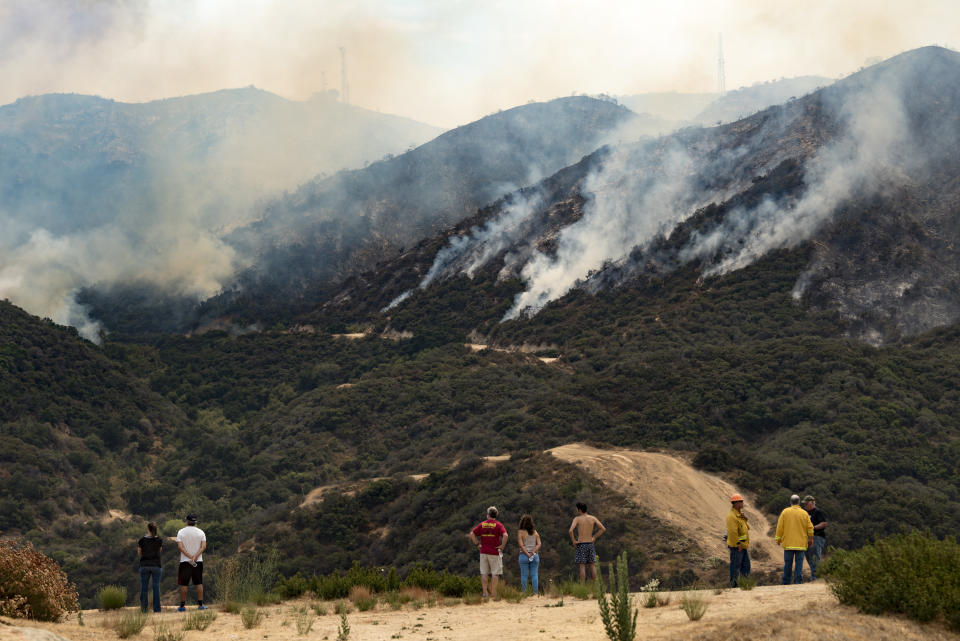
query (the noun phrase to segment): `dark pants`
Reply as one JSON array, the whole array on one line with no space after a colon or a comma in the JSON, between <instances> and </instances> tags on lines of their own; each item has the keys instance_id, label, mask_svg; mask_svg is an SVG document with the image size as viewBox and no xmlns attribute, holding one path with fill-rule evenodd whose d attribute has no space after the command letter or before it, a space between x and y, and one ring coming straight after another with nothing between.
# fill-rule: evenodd
<instances>
[{"instance_id":1,"label":"dark pants","mask_svg":"<svg viewBox=\"0 0 960 641\"><path fill-rule=\"evenodd\" d=\"M814 545L806 551L805 557L811 571L811 580L817 580L816 571L823 554L824 549L826 546L826 538L819 536L813 536Z\"/></svg>"},{"instance_id":2,"label":"dark pants","mask_svg":"<svg viewBox=\"0 0 960 641\"><path fill-rule=\"evenodd\" d=\"M152 576L153 598L153 611L157 613L161 612L160 593L160 582L162 575L162 568L158 567L140 567L140 600L141 610L146 612L148 608L148 586Z\"/></svg>"},{"instance_id":3,"label":"dark pants","mask_svg":"<svg viewBox=\"0 0 960 641\"><path fill-rule=\"evenodd\" d=\"M793 567L792 574L792 583L797 584L802 583L802 574L803 562L806 550L784 550L784 568L782 580L782 585L789 585L791 582L791 566Z\"/></svg>"},{"instance_id":4,"label":"dark pants","mask_svg":"<svg viewBox=\"0 0 960 641\"><path fill-rule=\"evenodd\" d=\"M747 549L740 550L735 547L728 547L730 555L730 583L731 587L736 587L738 578L742 576L746 577L750 575L751 568L749 554Z\"/></svg>"}]
</instances>

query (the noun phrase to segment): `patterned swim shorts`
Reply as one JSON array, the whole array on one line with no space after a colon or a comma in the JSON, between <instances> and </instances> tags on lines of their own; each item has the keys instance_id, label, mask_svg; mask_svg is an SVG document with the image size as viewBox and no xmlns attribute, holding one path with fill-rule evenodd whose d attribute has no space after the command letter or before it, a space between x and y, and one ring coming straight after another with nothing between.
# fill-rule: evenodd
<instances>
[{"instance_id":1,"label":"patterned swim shorts","mask_svg":"<svg viewBox=\"0 0 960 641\"><path fill-rule=\"evenodd\" d=\"M583 543L577 543L575 550L575 563L580 564L591 564L595 562L595 547L593 542L585 542Z\"/></svg>"}]
</instances>

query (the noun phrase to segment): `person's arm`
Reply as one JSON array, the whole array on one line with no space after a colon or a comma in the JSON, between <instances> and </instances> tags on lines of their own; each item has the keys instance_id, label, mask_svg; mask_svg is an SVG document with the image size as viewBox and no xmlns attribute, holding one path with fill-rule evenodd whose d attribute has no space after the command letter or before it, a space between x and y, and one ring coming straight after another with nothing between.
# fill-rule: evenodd
<instances>
[{"instance_id":1,"label":"person's arm","mask_svg":"<svg viewBox=\"0 0 960 641\"><path fill-rule=\"evenodd\" d=\"M138 557L142 557L142 549L140 545L137 546Z\"/></svg>"},{"instance_id":2,"label":"person's arm","mask_svg":"<svg viewBox=\"0 0 960 641\"><path fill-rule=\"evenodd\" d=\"M199 550L196 554L192 556L192 560L196 562L197 558L199 558L202 554L206 548L207 544L205 539L200 542L202 543L201 544Z\"/></svg>"},{"instance_id":3,"label":"person's arm","mask_svg":"<svg viewBox=\"0 0 960 641\"><path fill-rule=\"evenodd\" d=\"M532 552L533 556L534 555L538 553L542 545L540 536L538 532L534 533L536 543L534 549Z\"/></svg>"},{"instance_id":4,"label":"person's arm","mask_svg":"<svg viewBox=\"0 0 960 641\"><path fill-rule=\"evenodd\" d=\"M569 534L571 542L574 546L577 544L577 540L574 534L577 524L577 520L578 519L574 518L571 525L569 530Z\"/></svg>"},{"instance_id":5,"label":"person's arm","mask_svg":"<svg viewBox=\"0 0 960 641\"><path fill-rule=\"evenodd\" d=\"M598 529L596 533L592 536L593 541L600 537L606 530L602 523L598 519L594 518L594 522Z\"/></svg>"},{"instance_id":6,"label":"person's arm","mask_svg":"<svg viewBox=\"0 0 960 641\"><path fill-rule=\"evenodd\" d=\"M506 530L504 530L501 536L500 544L497 549L501 552L503 551L506 545L508 538L508 534Z\"/></svg>"},{"instance_id":7,"label":"person's arm","mask_svg":"<svg viewBox=\"0 0 960 641\"><path fill-rule=\"evenodd\" d=\"M177 541L177 546L181 554L185 556L190 557L190 555L187 551L183 545L182 541L178 540Z\"/></svg>"}]
</instances>

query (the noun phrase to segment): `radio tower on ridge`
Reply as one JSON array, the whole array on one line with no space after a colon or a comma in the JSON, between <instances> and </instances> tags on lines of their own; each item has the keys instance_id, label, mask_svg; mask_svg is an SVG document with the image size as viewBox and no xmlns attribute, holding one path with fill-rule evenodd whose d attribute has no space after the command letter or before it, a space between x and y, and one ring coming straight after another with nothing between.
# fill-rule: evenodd
<instances>
[{"instance_id":1,"label":"radio tower on ridge","mask_svg":"<svg viewBox=\"0 0 960 641\"><path fill-rule=\"evenodd\" d=\"M349 86L347 78L346 56L345 49L342 45L339 49L341 56L341 101L346 104L349 104L350 100L349 93Z\"/></svg>"},{"instance_id":2,"label":"radio tower on ridge","mask_svg":"<svg viewBox=\"0 0 960 641\"><path fill-rule=\"evenodd\" d=\"M722 44L722 34L718 34L718 65L717 69L718 81L718 91L721 96L725 95L726 91L725 74L725 67Z\"/></svg>"}]
</instances>

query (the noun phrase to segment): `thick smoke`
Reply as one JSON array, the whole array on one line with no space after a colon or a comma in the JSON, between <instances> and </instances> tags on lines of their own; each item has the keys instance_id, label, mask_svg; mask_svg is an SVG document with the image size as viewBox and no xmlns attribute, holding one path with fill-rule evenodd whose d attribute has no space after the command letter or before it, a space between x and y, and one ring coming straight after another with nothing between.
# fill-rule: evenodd
<instances>
[{"instance_id":1,"label":"thick smoke","mask_svg":"<svg viewBox=\"0 0 960 641\"><path fill-rule=\"evenodd\" d=\"M199 300L216 294L250 259L220 240L225 231L261 216L261 202L317 174L356 166L431 138L439 130L399 118L371 114L343 105L327 95L301 104L255 89L240 89L142 104L124 104L86 96L56 95L25 99L0 109L0 153L6 161L0 171L0 296L34 314L79 328L85 337L96 340L102 328L74 298L86 286L108 291L113 285L142 283L169 293Z\"/></svg>"},{"instance_id":2,"label":"thick smoke","mask_svg":"<svg viewBox=\"0 0 960 641\"><path fill-rule=\"evenodd\" d=\"M694 192L690 184L694 163L687 151L677 144L662 152L654 166L647 171L637 170L649 160L638 158L636 147L618 148L599 170L589 176L585 182L584 191L590 198L583 217L562 231L554 257L537 251L520 272L527 285L526 290L517 296L505 319L510 319L527 314L534 314L549 302L567 293L581 280L608 261L621 258L637 245L644 245L659 234L666 233L692 210Z\"/></svg>"},{"instance_id":3,"label":"thick smoke","mask_svg":"<svg viewBox=\"0 0 960 641\"><path fill-rule=\"evenodd\" d=\"M823 224L831 220L840 204L853 197L862 198L898 181L896 167L905 168L912 160L902 157L903 150L913 148L909 143L910 131L898 93L885 85L854 94L841 106L840 117L846 124L845 134L822 150L807 163L805 177L806 191L794 205L788 207L766 198L757 208L732 211L720 226L704 234L696 234L678 256L683 263L697 258L711 262L719 253L723 256L704 271L705 276L719 275L747 266L772 250L792 247L811 238ZM801 294L805 279L801 279L797 295Z\"/></svg>"}]
</instances>

